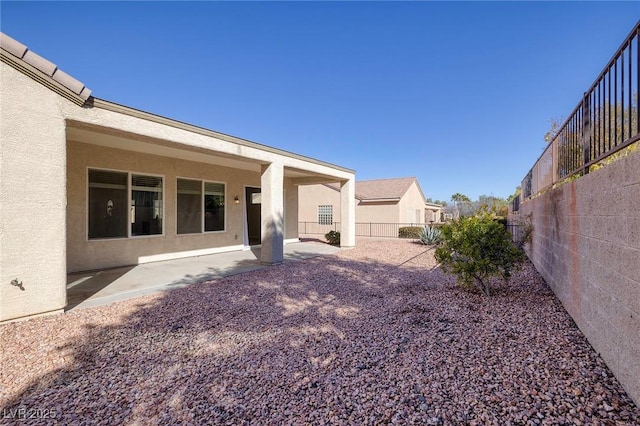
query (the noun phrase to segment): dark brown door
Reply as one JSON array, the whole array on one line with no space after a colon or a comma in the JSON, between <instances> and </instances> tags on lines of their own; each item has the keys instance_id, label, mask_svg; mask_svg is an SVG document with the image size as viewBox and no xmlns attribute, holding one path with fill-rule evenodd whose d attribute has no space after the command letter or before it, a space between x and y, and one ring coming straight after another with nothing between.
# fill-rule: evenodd
<instances>
[{"instance_id":1,"label":"dark brown door","mask_svg":"<svg viewBox=\"0 0 640 426\"><path fill-rule=\"evenodd\" d=\"M245 201L247 217L247 223L248 229L247 229L249 245L257 245L261 244L261 188L253 188L247 187L246 190Z\"/></svg>"}]
</instances>

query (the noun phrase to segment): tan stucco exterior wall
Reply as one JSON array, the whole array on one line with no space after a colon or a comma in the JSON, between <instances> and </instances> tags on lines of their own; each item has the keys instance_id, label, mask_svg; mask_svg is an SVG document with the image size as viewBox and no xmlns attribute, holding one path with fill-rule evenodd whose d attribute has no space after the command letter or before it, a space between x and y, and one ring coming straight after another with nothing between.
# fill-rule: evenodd
<instances>
[{"instance_id":1,"label":"tan stucco exterior wall","mask_svg":"<svg viewBox=\"0 0 640 426\"><path fill-rule=\"evenodd\" d=\"M323 205L333 205L333 212L334 222L340 222L341 204L340 192L328 187L324 185L299 186L299 221L304 222L317 223L318 219L318 206ZM358 200L354 200L356 204L355 209L356 223L398 223L398 203L362 203Z\"/></svg>"},{"instance_id":2,"label":"tan stucco exterior wall","mask_svg":"<svg viewBox=\"0 0 640 426\"><path fill-rule=\"evenodd\" d=\"M65 132L64 118L60 110L68 101L7 65L0 62L0 321L63 309L66 303L66 247L65 243L66 165ZM24 290L9 284L15 279L22 282Z\"/></svg>"},{"instance_id":3,"label":"tan stucco exterior wall","mask_svg":"<svg viewBox=\"0 0 640 426\"><path fill-rule=\"evenodd\" d=\"M355 214L357 223L407 223L407 210L419 211L419 222L413 220L409 223L424 223L425 217L425 203L421 193L416 184L413 183L399 202L363 202L356 200ZM323 185L308 185L299 187L299 198L300 202L299 217L299 222L318 222L318 205L332 205L334 221L339 221L340 215L340 192Z\"/></svg>"},{"instance_id":4,"label":"tan stucco exterior wall","mask_svg":"<svg viewBox=\"0 0 640 426\"><path fill-rule=\"evenodd\" d=\"M356 201L356 223L400 223L399 218L399 208L397 202L367 203Z\"/></svg>"},{"instance_id":5,"label":"tan stucco exterior wall","mask_svg":"<svg viewBox=\"0 0 640 426\"><path fill-rule=\"evenodd\" d=\"M334 222L339 222L341 214L341 192L320 184L315 185L300 185L298 188L299 210L298 222L306 222L317 223L318 219L318 205L333 205L333 218Z\"/></svg>"},{"instance_id":6,"label":"tan stucco exterior wall","mask_svg":"<svg viewBox=\"0 0 640 426\"><path fill-rule=\"evenodd\" d=\"M529 257L594 348L602 357L636 403L640 403L640 294L640 151L535 198L521 203L519 216L524 219L530 214L533 227L533 239L528 251Z\"/></svg>"},{"instance_id":7,"label":"tan stucco exterior wall","mask_svg":"<svg viewBox=\"0 0 640 426\"><path fill-rule=\"evenodd\" d=\"M72 141L68 141L68 231L67 235L68 247L68 271L71 272L126 265L138 264L141 257L211 248L235 247L243 244L243 233L244 185L260 187L260 177L257 173L219 166L109 148ZM107 169L163 176L164 188L164 236L141 236L121 239L95 240L87 240L87 168ZM197 234L178 235L176 227L176 183L178 177L226 183L226 231ZM237 194L241 204L236 204L232 201Z\"/></svg>"},{"instance_id":8,"label":"tan stucco exterior wall","mask_svg":"<svg viewBox=\"0 0 640 426\"><path fill-rule=\"evenodd\" d=\"M425 201L415 182L413 182L402 198L399 203L399 223L416 223L416 218L418 223L425 223ZM415 213L411 215L411 221L408 215L408 209ZM417 211L417 217L414 215Z\"/></svg>"}]
</instances>

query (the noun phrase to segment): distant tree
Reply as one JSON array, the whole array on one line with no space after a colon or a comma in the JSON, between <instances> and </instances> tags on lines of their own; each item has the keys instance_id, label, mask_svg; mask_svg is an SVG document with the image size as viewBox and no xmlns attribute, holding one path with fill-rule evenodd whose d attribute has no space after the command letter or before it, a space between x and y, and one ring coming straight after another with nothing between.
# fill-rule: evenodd
<instances>
[{"instance_id":1,"label":"distant tree","mask_svg":"<svg viewBox=\"0 0 640 426\"><path fill-rule=\"evenodd\" d=\"M451 201L452 201L457 204L457 203L462 202L470 202L471 200L469 197L463 194L459 193L456 193L451 196Z\"/></svg>"},{"instance_id":2,"label":"distant tree","mask_svg":"<svg viewBox=\"0 0 640 426\"><path fill-rule=\"evenodd\" d=\"M475 205L471 201L470 197L460 193L456 193L451 196L451 201L453 201L456 209L460 217L465 216L470 216L474 214L475 210Z\"/></svg>"},{"instance_id":3,"label":"distant tree","mask_svg":"<svg viewBox=\"0 0 640 426\"><path fill-rule=\"evenodd\" d=\"M522 186L518 185L515 190L514 193L507 197L507 202L510 203L514 199L520 195L522 191L521 192L521 187Z\"/></svg>"},{"instance_id":4,"label":"distant tree","mask_svg":"<svg viewBox=\"0 0 640 426\"><path fill-rule=\"evenodd\" d=\"M442 206L446 207L447 206L447 202L446 201L436 200L438 199L434 200L433 198L429 197L426 201L429 203L442 205Z\"/></svg>"},{"instance_id":5,"label":"distant tree","mask_svg":"<svg viewBox=\"0 0 640 426\"><path fill-rule=\"evenodd\" d=\"M480 195L478 202L478 206L477 210L481 212L485 212L495 216L499 216L506 217L508 214L508 202L504 199L499 197L484 195Z\"/></svg>"},{"instance_id":6,"label":"distant tree","mask_svg":"<svg viewBox=\"0 0 640 426\"><path fill-rule=\"evenodd\" d=\"M551 143L560 130L561 126L565 120L563 117L556 117L549 120L550 124L550 129L544 134L544 139L547 144Z\"/></svg>"},{"instance_id":7,"label":"distant tree","mask_svg":"<svg viewBox=\"0 0 640 426\"><path fill-rule=\"evenodd\" d=\"M469 197L463 194L459 193L456 193L451 196L451 201L456 202L461 202L465 201L466 202L470 202L471 200Z\"/></svg>"}]
</instances>

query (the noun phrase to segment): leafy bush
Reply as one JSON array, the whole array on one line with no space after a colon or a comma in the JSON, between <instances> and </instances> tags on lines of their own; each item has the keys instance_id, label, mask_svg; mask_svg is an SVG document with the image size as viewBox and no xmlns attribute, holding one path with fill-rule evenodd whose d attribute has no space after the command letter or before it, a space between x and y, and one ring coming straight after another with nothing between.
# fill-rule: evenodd
<instances>
[{"instance_id":1,"label":"leafy bush","mask_svg":"<svg viewBox=\"0 0 640 426\"><path fill-rule=\"evenodd\" d=\"M421 226L409 226L407 227L400 227L399 230L399 238L410 238L419 239L421 236L423 229Z\"/></svg>"},{"instance_id":2,"label":"leafy bush","mask_svg":"<svg viewBox=\"0 0 640 426\"><path fill-rule=\"evenodd\" d=\"M441 235L441 231L435 227L431 226L425 226L421 234L420 239L423 244L428 245L433 245L437 244L439 240Z\"/></svg>"},{"instance_id":3,"label":"leafy bush","mask_svg":"<svg viewBox=\"0 0 640 426\"><path fill-rule=\"evenodd\" d=\"M457 275L458 281L462 286L469 288L474 284L478 285L485 295L490 295L489 283L485 280L491 276L500 276L507 281L511 275L511 271L519 265L524 259L524 252L516 247L511 241L511 236L504 226L494 220L488 214L460 219L442 227L441 242L435 252L436 260L441 263L444 270Z\"/></svg>"},{"instance_id":4,"label":"leafy bush","mask_svg":"<svg viewBox=\"0 0 640 426\"><path fill-rule=\"evenodd\" d=\"M340 232L333 230L324 235L327 241L330 245L340 245Z\"/></svg>"},{"instance_id":5,"label":"leafy bush","mask_svg":"<svg viewBox=\"0 0 640 426\"><path fill-rule=\"evenodd\" d=\"M497 216L492 219L504 226L506 230L508 224L507 217Z\"/></svg>"}]
</instances>

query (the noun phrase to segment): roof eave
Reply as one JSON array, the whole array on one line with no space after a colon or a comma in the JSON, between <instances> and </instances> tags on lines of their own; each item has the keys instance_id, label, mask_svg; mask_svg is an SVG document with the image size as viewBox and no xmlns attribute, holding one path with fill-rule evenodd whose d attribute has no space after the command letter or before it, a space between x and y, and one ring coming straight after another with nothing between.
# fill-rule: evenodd
<instances>
[{"instance_id":1,"label":"roof eave","mask_svg":"<svg viewBox=\"0 0 640 426\"><path fill-rule=\"evenodd\" d=\"M359 200L363 203L367 203L386 202L398 202L402 199L399 197L387 197L385 198L362 198Z\"/></svg>"},{"instance_id":2,"label":"roof eave","mask_svg":"<svg viewBox=\"0 0 640 426\"><path fill-rule=\"evenodd\" d=\"M10 66L30 78L34 80L68 100L80 106L84 105L89 97L85 98L71 90L51 77L47 75L35 67L18 58L4 49L0 47L0 61Z\"/></svg>"},{"instance_id":3,"label":"roof eave","mask_svg":"<svg viewBox=\"0 0 640 426\"><path fill-rule=\"evenodd\" d=\"M251 141L222 133L177 120L169 118L102 99L92 97L91 106L98 108L115 112L173 127L206 136L212 137L240 145L300 160L305 161L339 170L351 174L355 174L355 170L350 169L340 166L319 160Z\"/></svg>"}]
</instances>

